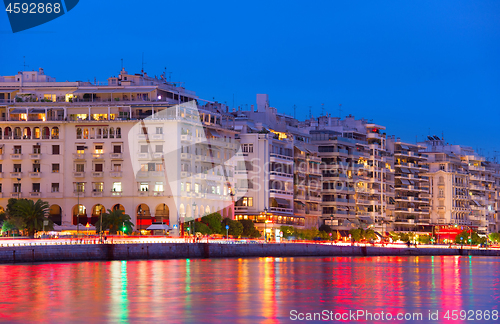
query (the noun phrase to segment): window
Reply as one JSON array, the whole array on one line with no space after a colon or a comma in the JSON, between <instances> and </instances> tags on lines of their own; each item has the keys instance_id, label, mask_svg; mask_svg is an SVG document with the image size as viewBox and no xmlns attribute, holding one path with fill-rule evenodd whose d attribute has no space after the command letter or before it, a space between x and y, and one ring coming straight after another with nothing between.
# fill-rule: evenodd
<instances>
[{"instance_id":1,"label":"window","mask_svg":"<svg viewBox=\"0 0 500 324\"><path fill-rule=\"evenodd\" d=\"M60 154L60 150L59 145L52 145L52 153L53 155L57 155Z\"/></svg>"},{"instance_id":2,"label":"window","mask_svg":"<svg viewBox=\"0 0 500 324\"><path fill-rule=\"evenodd\" d=\"M33 172L40 172L40 164L38 163L34 163L33 166Z\"/></svg>"},{"instance_id":3,"label":"window","mask_svg":"<svg viewBox=\"0 0 500 324\"><path fill-rule=\"evenodd\" d=\"M94 153L97 154L103 154L103 145L101 144L97 145L95 145Z\"/></svg>"},{"instance_id":4,"label":"window","mask_svg":"<svg viewBox=\"0 0 500 324\"><path fill-rule=\"evenodd\" d=\"M122 190L122 186L121 182L114 182L113 185L112 191L117 192L121 192Z\"/></svg>"},{"instance_id":5,"label":"window","mask_svg":"<svg viewBox=\"0 0 500 324\"><path fill-rule=\"evenodd\" d=\"M122 153L122 149L121 145L114 145L113 148L113 153Z\"/></svg>"},{"instance_id":6,"label":"window","mask_svg":"<svg viewBox=\"0 0 500 324\"><path fill-rule=\"evenodd\" d=\"M85 152L85 146L83 145L77 145L77 154L84 154Z\"/></svg>"},{"instance_id":7,"label":"window","mask_svg":"<svg viewBox=\"0 0 500 324\"><path fill-rule=\"evenodd\" d=\"M22 164L14 164L14 169L13 167L14 172L22 172L21 165Z\"/></svg>"},{"instance_id":8,"label":"window","mask_svg":"<svg viewBox=\"0 0 500 324\"><path fill-rule=\"evenodd\" d=\"M163 128L161 127L156 127L156 134L163 134Z\"/></svg>"},{"instance_id":9,"label":"window","mask_svg":"<svg viewBox=\"0 0 500 324\"><path fill-rule=\"evenodd\" d=\"M148 191L149 187L149 183L147 182L144 182L140 183L139 187L139 191Z\"/></svg>"},{"instance_id":10,"label":"window","mask_svg":"<svg viewBox=\"0 0 500 324\"><path fill-rule=\"evenodd\" d=\"M21 146L14 146L14 154L20 154L22 153L22 149Z\"/></svg>"},{"instance_id":11,"label":"window","mask_svg":"<svg viewBox=\"0 0 500 324\"><path fill-rule=\"evenodd\" d=\"M155 171L155 163L148 163L148 171Z\"/></svg>"},{"instance_id":12,"label":"window","mask_svg":"<svg viewBox=\"0 0 500 324\"><path fill-rule=\"evenodd\" d=\"M59 192L59 183L52 183L51 188L51 192Z\"/></svg>"},{"instance_id":13,"label":"window","mask_svg":"<svg viewBox=\"0 0 500 324\"><path fill-rule=\"evenodd\" d=\"M85 192L85 183L83 182L76 182L78 183L74 183L75 192Z\"/></svg>"},{"instance_id":14,"label":"window","mask_svg":"<svg viewBox=\"0 0 500 324\"><path fill-rule=\"evenodd\" d=\"M21 192L21 183L14 183L14 192L19 193Z\"/></svg>"},{"instance_id":15,"label":"window","mask_svg":"<svg viewBox=\"0 0 500 324\"><path fill-rule=\"evenodd\" d=\"M148 145L141 145L141 153L148 153Z\"/></svg>"},{"instance_id":16,"label":"window","mask_svg":"<svg viewBox=\"0 0 500 324\"><path fill-rule=\"evenodd\" d=\"M195 193L199 193L199 184L197 183L195 183L194 188Z\"/></svg>"},{"instance_id":17,"label":"window","mask_svg":"<svg viewBox=\"0 0 500 324\"><path fill-rule=\"evenodd\" d=\"M114 163L113 166L113 171L118 172L122 171L122 167L120 163Z\"/></svg>"},{"instance_id":18,"label":"window","mask_svg":"<svg viewBox=\"0 0 500 324\"><path fill-rule=\"evenodd\" d=\"M155 170L159 172L163 172L164 171L163 168L163 164L161 163L156 163L155 168Z\"/></svg>"},{"instance_id":19,"label":"window","mask_svg":"<svg viewBox=\"0 0 500 324\"><path fill-rule=\"evenodd\" d=\"M243 197L242 200L242 205L245 206L252 207L253 205L253 198L251 197Z\"/></svg>"},{"instance_id":20,"label":"window","mask_svg":"<svg viewBox=\"0 0 500 324\"><path fill-rule=\"evenodd\" d=\"M440 164L439 166L440 170L445 170L445 164Z\"/></svg>"},{"instance_id":21,"label":"window","mask_svg":"<svg viewBox=\"0 0 500 324\"><path fill-rule=\"evenodd\" d=\"M103 190L103 182L94 182L93 185L93 191L96 192L102 192Z\"/></svg>"},{"instance_id":22,"label":"window","mask_svg":"<svg viewBox=\"0 0 500 324\"><path fill-rule=\"evenodd\" d=\"M190 192L191 187L191 183L187 182L186 185L186 192Z\"/></svg>"},{"instance_id":23,"label":"window","mask_svg":"<svg viewBox=\"0 0 500 324\"><path fill-rule=\"evenodd\" d=\"M163 145L156 145L155 147L155 151L156 153L160 153L163 152Z\"/></svg>"},{"instance_id":24,"label":"window","mask_svg":"<svg viewBox=\"0 0 500 324\"><path fill-rule=\"evenodd\" d=\"M163 192L163 182L156 182L155 187L155 191L158 192Z\"/></svg>"},{"instance_id":25,"label":"window","mask_svg":"<svg viewBox=\"0 0 500 324\"><path fill-rule=\"evenodd\" d=\"M33 183L32 186L32 192L40 192L40 183Z\"/></svg>"},{"instance_id":26,"label":"window","mask_svg":"<svg viewBox=\"0 0 500 324\"><path fill-rule=\"evenodd\" d=\"M101 163L97 163L95 164L94 165L94 171L97 172L103 172L103 164Z\"/></svg>"},{"instance_id":27,"label":"window","mask_svg":"<svg viewBox=\"0 0 500 324\"><path fill-rule=\"evenodd\" d=\"M0 164L0 173L4 171L2 171L3 169L2 168L2 164Z\"/></svg>"},{"instance_id":28,"label":"window","mask_svg":"<svg viewBox=\"0 0 500 324\"><path fill-rule=\"evenodd\" d=\"M33 145L33 154L40 154L41 152L41 150L40 145Z\"/></svg>"},{"instance_id":29,"label":"window","mask_svg":"<svg viewBox=\"0 0 500 324\"><path fill-rule=\"evenodd\" d=\"M76 138L78 139L82 139L82 128L77 128L76 131Z\"/></svg>"},{"instance_id":30,"label":"window","mask_svg":"<svg viewBox=\"0 0 500 324\"><path fill-rule=\"evenodd\" d=\"M76 172L85 172L85 164L81 163L82 164L76 164Z\"/></svg>"},{"instance_id":31,"label":"window","mask_svg":"<svg viewBox=\"0 0 500 324\"><path fill-rule=\"evenodd\" d=\"M0 182L0 192L2 192L2 184Z\"/></svg>"},{"instance_id":32,"label":"window","mask_svg":"<svg viewBox=\"0 0 500 324\"><path fill-rule=\"evenodd\" d=\"M59 173L59 164L52 164L52 173Z\"/></svg>"},{"instance_id":33,"label":"window","mask_svg":"<svg viewBox=\"0 0 500 324\"><path fill-rule=\"evenodd\" d=\"M121 128L116 128L116 138L121 138Z\"/></svg>"},{"instance_id":34,"label":"window","mask_svg":"<svg viewBox=\"0 0 500 324\"><path fill-rule=\"evenodd\" d=\"M185 183L181 182L181 191L184 191L184 184Z\"/></svg>"},{"instance_id":35,"label":"window","mask_svg":"<svg viewBox=\"0 0 500 324\"><path fill-rule=\"evenodd\" d=\"M247 153L253 153L253 144L242 144L242 152Z\"/></svg>"}]
</instances>

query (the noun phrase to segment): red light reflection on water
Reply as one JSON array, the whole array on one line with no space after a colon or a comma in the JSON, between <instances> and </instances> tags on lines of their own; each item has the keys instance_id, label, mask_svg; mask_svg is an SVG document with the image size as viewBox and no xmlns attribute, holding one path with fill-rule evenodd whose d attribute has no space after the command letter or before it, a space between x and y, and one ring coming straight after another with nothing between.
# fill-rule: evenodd
<instances>
[{"instance_id":1,"label":"red light reflection on water","mask_svg":"<svg viewBox=\"0 0 500 324\"><path fill-rule=\"evenodd\" d=\"M260 258L238 259L128 261L66 263L23 265L0 265L0 287L2 294L0 301L0 320L7 322L137 322L166 320L170 323L186 322L199 323L221 322L236 323L275 323L288 321L292 310L305 313L326 310L337 312L362 310L395 314L402 312L421 312L425 319L429 312L438 310L442 316L446 310L461 309L499 309L500 297L500 260L494 258L444 257L341 257L319 258Z\"/></svg>"}]
</instances>

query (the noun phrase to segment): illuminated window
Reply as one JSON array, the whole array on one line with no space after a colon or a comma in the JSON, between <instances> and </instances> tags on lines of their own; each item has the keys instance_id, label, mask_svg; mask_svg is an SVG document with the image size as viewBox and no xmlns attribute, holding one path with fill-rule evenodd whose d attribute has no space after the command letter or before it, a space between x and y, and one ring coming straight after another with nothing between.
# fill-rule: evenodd
<instances>
[{"instance_id":1,"label":"illuminated window","mask_svg":"<svg viewBox=\"0 0 500 324\"><path fill-rule=\"evenodd\" d=\"M89 132L88 128L84 128L83 134L83 138L86 139L90 138L89 137Z\"/></svg>"},{"instance_id":2,"label":"illuminated window","mask_svg":"<svg viewBox=\"0 0 500 324\"><path fill-rule=\"evenodd\" d=\"M73 100L73 96L74 98L73 94L66 94L65 97L65 101L68 102L72 102Z\"/></svg>"},{"instance_id":3,"label":"illuminated window","mask_svg":"<svg viewBox=\"0 0 500 324\"><path fill-rule=\"evenodd\" d=\"M141 191L148 191L149 189L149 183L147 182L142 182L141 184L140 182L139 189Z\"/></svg>"},{"instance_id":4,"label":"illuminated window","mask_svg":"<svg viewBox=\"0 0 500 324\"><path fill-rule=\"evenodd\" d=\"M94 182L93 185L93 191L96 192L102 192L103 190L103 182Z\"/></svg>"},{"instance_id":5,"label":"illuminated window","mask_svg":"<svg viewBox=\"0 0 500 324\"><path fill-rule=\"evenodd\" d=\"M49 101L56 102L56 95L54 94L44 94L44 100L47 101L47 100Z\"/></svg>"},{"instance_id":6,"label":"illuminated window","mask_svg":"<svg viewBox=\"0 0 500 324\"><path fill-rule=\"evenodd\" d=\"M163 192L164 188L163 190L163 182L156 182L155 185L155 191L159 192Z\"/></svg>"},{"instance_id":7,"label":"illuminated window","mask_svg":"<svg viewBox=\"0 0 500 324\"><path fill-rule=\"evenodd\" d=\"M74 183L75 192L85 192L85 183L81 182L76 182L78 183Z\"/></svg>"},{"instance_id":8,"label":"illuminated window","mask_svg":"<svg viewBox=\"0 0 500 324\"><path fill-rule=\"evenodd\" d=\"M77 145L77 154L84 154L85 152L85 146L83 145Z\"/></svg>"},{"instance_id":9,"label":"illuminated window","mask_svg":"<svg viewBox=\"0 0 500 324\"><path fill-rule=\"evenodd\" d=\"M199 184L197 183L195 183L194 188L195 193L199 193Z\"/></svg>"},{"instance_id":10,"label":"illuminated window","mask_svg":"<svg viewBox=\"0 0 500 324\"><path fill-rule=\"evenodd\" d=\"M184 183L181 182L180 186L181 184L181 191L184 191Z\"/></svg>"},{"instance_id":11,"label":"illuminated window","mask_svg":"<svg viewBox=\"0 0 500 324\"><path fill-rule=\"evenodd\" d=\"M114 181L112 190L116 192L121 192L122 190L122 186L121 182L115 182Z\"/></svg>"},{"instance_id":12,"label":"illuminated window","mask_svg":"<svg viewBox=\"0 0 500 324\"><path fill-rule=\"evenodd\" d=\"M103 145L101 144L97 145L95 145L94 153L97 154L103 154Z\"/></svg>"},{"instance_id":13,"label":"illuminated window","mask_svg":"<svg viewBox=\"0 0 500 324\"><path fill-rule=\"evenodd\" d=\"M191 187L191 183L187 182L186 185L186 191L189 192L190 192Z\"/></svg>"}]
</instances>

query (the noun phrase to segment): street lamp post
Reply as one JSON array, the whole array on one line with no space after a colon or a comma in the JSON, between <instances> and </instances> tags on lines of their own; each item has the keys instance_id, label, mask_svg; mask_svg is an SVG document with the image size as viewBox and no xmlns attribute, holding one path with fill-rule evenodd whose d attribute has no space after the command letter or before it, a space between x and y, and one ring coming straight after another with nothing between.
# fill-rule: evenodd
<instances>
[{"instance_id":1,"label":"street lamp post","mask_svg":"<svg viewBox=\"0 0 500 324\"><path fill-rule=\"evenodd\" d=\"M79 235L79 223L80 209L79 198L80 186L80 182L77 182L77 207L78 211L77 218L77 238Z\"/></svg>"},{"instance_id":2,"label":"street lamp post","mask_svg":"<svg viewBox=\"0 0 500 324\"><path fill-rule=\"evenodd\" d=\"M17 182L18 186L17 185L18 200L20 199L20 185L19 183L21 179L19 178L17 178Z\"/></svg>"},{"instance_id":3,"label":"street lamp post","mask_svg":"<svg viewBox=\"0 0 500 324\"><path fill-rule=\"evenodd\" d=\"M193 202L193 233L195 237L196 235L195 227L196 217L195 213L196 209L196 204L197 203Z\"/></svg>"},{"instance_id":4,"label":"street lamp post","mask_svg":"<svg viewBox=\"0 0 500 324\"><path fill-rule=\"evenodd\" d=\"M264 207L265 221L265 241L267 244L267 207Z\"/></svg>"},{"instance_id":5,"label":"street lamp post","mask_svg":"<svg viewBox=\"0 0 500 324\"><path fill-rule=\"evenodd\" d=\"M333 214L331 214L330 217L330 222L331 220L330 225L330 227L333 231ZM333 235L331 232L330 236L332 241L332 245L333 243Z\"/></svg>"}]
</instances>

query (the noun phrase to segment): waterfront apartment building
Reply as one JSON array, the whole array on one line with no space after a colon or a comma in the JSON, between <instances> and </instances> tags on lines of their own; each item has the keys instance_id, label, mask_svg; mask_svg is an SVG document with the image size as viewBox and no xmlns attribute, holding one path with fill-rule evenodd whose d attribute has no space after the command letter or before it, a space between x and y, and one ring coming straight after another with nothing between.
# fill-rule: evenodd
<instances>
[{"instance_id":1,"label":"waterfront apartment building","mask_svg":"<svg viewBox=\"0 0 500 324\"><path fill-rule=\"evenodd\" d=\"M485 234L499 230L498 215L498 189L495 185L498 181L498 171L495 164L491 164L482 157L476 154L472 148L456 145L450 145L435 136L430 136L429 140L425 142L429 168L428 174L431 186L430 191L432 199L430 216L434 224L452 225L456 224L465 228L471 228Z\"/></svg>"},{"instance_id":2,"label":"waterfront apartment building","mask_svg":"<svg viewBox=\"0 0 500 324\"><path fill-rule=\"evenodd\" d=\"M233 217L234 189L232 185L236 153L239 149L231 117L225 113L224 105L200 100L193 92L166 81L164 77L152 78L145 73L130 75L123 68L118 77L109 78L106 85L86 82L58 82L40 71L23 71L14 76L0 77L0 208L5 209L9 198L40 198L49 202L51 219L57 224L95 223L102 212L108 209L121 209L131 216L136 229L144 229L154 221L161 221L179 229L178 224L217 210L226 217Z\"/></svg>"},{"instance_id":3,"label":"waterfront apartment building","mask_svg":"<svg viewBox=\"0 0 500 324\"><path fill-rule=\"evenodd\" d=\"M429 206L430 193L429 180L426 174L429 169L427 163L427 154L420 152L425 146L403 142L398 137L395 141L393 136L389 140L390 151L394 153L395 181L395 207L393 229L397 231L407 231L428 232L432 231Z\"/></svg>"},{"instance_id":4,"label":"waterfront apartment building","mask_svg":"<svg viewBox=\"0 0 500 324\"><path fill-rule=\"evenodd\" d=\"M346 230L360 226L371 226L380 230L387 228L387 223L394 220L394 166L393 155L388 149L386 140L385 127L371 123L363 119L356 120L353 116L348 115L344 120L329 116L322 116L316 119L312 118L301 123L301 127L308 130L312 136L312 142L316 147L321 160L322 180L322 212L320 224L330 225L333 229Z\"/></svg>"}]
</instances>

